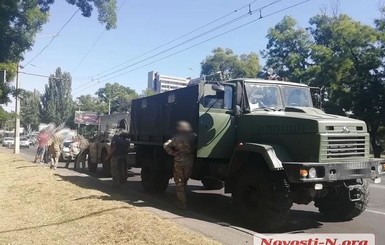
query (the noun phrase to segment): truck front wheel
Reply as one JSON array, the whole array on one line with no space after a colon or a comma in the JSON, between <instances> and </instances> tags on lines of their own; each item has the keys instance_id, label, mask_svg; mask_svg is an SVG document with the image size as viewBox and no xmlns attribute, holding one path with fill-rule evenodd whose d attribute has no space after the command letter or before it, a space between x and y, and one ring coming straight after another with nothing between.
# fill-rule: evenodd
<instances>
[{"instance_id":1,"label":"truck front wheel","mask_svg":"<svg viewBox=\"0 0 385 245\"><path fill-rule=\"evenodd\" d=\"M359 196L358 200L350 200L349 195L349 189L343 185L341 185L329 188L327 195L321 198L315 198L314 202L316 207L318 207L319 211L329 218L333 220L343 221L350 220L355 217L359 216L366 208L368 203L370 194L368 181L363 179L357 179L347 184L362 186L359 188L355 189L356 192L356 196Z\"/></svg>"},{"instance_id":2,"label":"truck front wheel","mask_svg":"<svg viewBox=\"0 0 385 245\"><path fill-rule=\"evenodd\" d=\"M159 171L154 171L149 167L143 167L141 171L142 185L145 192L154 193L160 193L164 192L167 188L169 183L169 179L168 176L163 173Z\"/></svg>"},{"instance_id":3,"label":"truck front wheel","mask_svg":"<svg viewBox=\"0 0 385 245\"><path fill-rule=\"evenodd\" d=\"M289 212L292 205L292 199L289 197L290 189L285 177L284 174L273 174L258 168L250 168L241 172L236 181L233 196L234 203L240 212L240 213L251 225L256 227L259 231L263 231L265 232L277 230L286 223L289 217Z\"/></svg>"}]
</instances>

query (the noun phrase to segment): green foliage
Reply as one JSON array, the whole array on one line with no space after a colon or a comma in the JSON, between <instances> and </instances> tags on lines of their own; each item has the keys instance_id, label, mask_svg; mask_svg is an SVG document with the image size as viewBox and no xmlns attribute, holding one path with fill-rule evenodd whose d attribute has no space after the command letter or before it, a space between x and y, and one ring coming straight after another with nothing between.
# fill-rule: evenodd
<instances>
[{"instance_id":1,"label":"green foliage","mask_svg":"<svg viewBox=\"0 0 385 245\"><path fill-rule=\"evenodd\" d=\"M40 109L41 121L44 123L48 123L53 122L58 125L64 122L69 122L73 116L73 103L71 95L71 83L72 79L70 74L67 72L62 72L61 68L57 68L54 75L50 76L48 83L45 87L45 91L41 98L41 105Z\"/></svg>"},{"instance_id":2,"label":"green foliage","mask_svg":"<svg viewBox=\"0 0 385 245\"><path fill-rule=\"evenodd\" d=\"M234 54L234 52L230 49L217 48L212 51L212 55L207 56L205 60L201 62L201 76L207 76L207 80L221 80L230 78L245 77L255 77L260 70L259 58L256 53L244 54L239 56Z\"/></svg>"},{"instance_id":3,"label":"green foliage","mask_svg":"<svg viewBox=\"0 0 385 245\"><path fill-rule=\"evenodd\" d=\"M0 108L0 128L8 130L12 130L10 129L14 128L15 120L15 115L14 113L10 113L6 111L1 107Z\"/></svg>"},{"instance_id":4,"label":"green foliage","mask_svg":"<svg viewBox=\"0 0 385 245\"><path fill-rule=\"evenodd\" d=\"M147 90L143 90L139 97L144 97L151 96L156 94L156 92L150 89L145 89Z\"/></svg>"},{"instance_id":5,"label":"green foliage","mask_svg":"<svg viewBox=\"0 0 385 245\"><path fill-rule=\"evenodd\" d=\"M65 0L70 4L75 5L81 9L82 13L82 15L86 17L90 17L92 13L93 9L93 5L97 9L98 13L98 19L100 23L105 24L106 29L108 30L116 28L117 17L116 14L117 4L117 0ZM48 0L48 1L52 1L53 2L52 0Z\"/></svg>"},{"instance_id":6,"label":"green foliage","mask_svg":"<svg viewBox=\"0 0 385 245\"><path fill-rule=\"evenodd\" d=\"M75 108L76 110L85 111L89 111L96 112L100 114L104 114L108 113L108 105L103 101L102 101L97 97L95 97L91 95L81 95L81 96L77 98L77 103L76 101Z\"/></svg>"},{"instance_id":7,"label":"green foliage","mask_svg":"<svg viewBox=\"0 0 385 245\"><path fill-rule=\"evenodd\" d=\"M50 6L56 1L52 0L1 0L0 5L0 70L7 69L8 74L7 81L12 80L15 75L17 63L23 60L24 51L30 50L33 45L36 35L41 30L43 25L48 22ZM100 23L104 24L107 30L115 28L117 19L116 14L116 0L66 0L69 4L76 5L81 11L83 16L90 17L95 6L98 13L98 19ZM0 82L0 103L10 102L8 96L12 90L4 82Z\"/></svg>"},{"instance_id":8,"label":"green foliage","mask_svg":"<svg viewBox=\"0 0 385 245\"><path fill-rule=\"evenodd\" d=\"M17 0L13 1L0 1L0 33L4 34L0 36L0 63L17 62L23 59L23 53L31 48L37 33L41 30L43 25L48 21L50 5L54 4L54 0ZM98 18L100 22L106 25L106 29L116 28L116 0L66 0L69 4L76 5L82 12L83 16L90 17L95 6L99 14Z\"/></svg>"},{"instance_id":9,"label":"green foliage","mask_svg":"<svg viewBox=\"0 0 385 245\"><path fill-rule=\"evenodd\" d=\"M48 20L48 13L41 10L37 0L25 0L21 1L18 0L14 1L0 1L0 33L3 33L0 36L0 63L17 62L22 60L23 52L31 48L36 35L41 29L43 24L45 24Z\"/></svg>"},{"instance_id":10,"label":"green foliage","mask_svg":"<svg viewBox=\"0 0 385 245\"><path fill-rule=\"evenodd\" d=\"M96 93L96 94L100 100L105 102L108 106L109 101L111 104L111 113L118 112L118 113L125 112L129 111L131 106L131 100L139 97L135 90L133 90L130 88L116 83L110 84L112 83L107 83L106 82L105 87L99 89Z\"/></svg>"},{"instance_id":11,"label":"green foliage","mask_svg":"<svg viewBox=\"0 0 385 245\"><path fill-rule=\"evenodd\" d=\"M0 63L0 90L0 104L2 104L10 102L10 100L8 96L12 91L9 82L11 82L14 78L16 74L17 70L17 64L15 63ZM6 73L6 77L4 82L4 80L4 70Z\"/></svg>"},{"instance_id":12,"label":"green foliage","mask_svg":"<svg viewBox=\"0 0 385 245\"><path fill-rule=\"evenodd\" d=\"M268 40L267 48L262 53L263 58L267 59L266 67L273 69L275 74L287 80L305 83L309 84L309 78L307 75L307 70L309 67L309 56L311 51L310 49L312 45L309 33L303 28L297 27L297 23L295 19L289 16L285 16L282 21L276 24L274 28L269 29L267 36Z\"/></svg>"},{"instance_id":13,"label":"green foliage","mask_svg":"<svg viewBox=\"0 0 385 245\"><path fill-rule=\"evenodd\" d=\"M27 91L25 90L21 92L20 97L20 106L21 104L20 112L20 118L21 124L28 130L26 131L37 130L40 123L39 109L40 101L40 94L37 90L31 91Z\"/></svg>"}]
</instances>

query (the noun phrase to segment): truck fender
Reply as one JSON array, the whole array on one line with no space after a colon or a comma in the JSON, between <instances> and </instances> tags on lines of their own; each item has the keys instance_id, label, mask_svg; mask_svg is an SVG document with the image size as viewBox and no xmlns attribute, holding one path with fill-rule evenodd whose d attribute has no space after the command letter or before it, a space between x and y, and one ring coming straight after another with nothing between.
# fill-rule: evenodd
<instances>
[{"instance_id":1,"label":"truck fender","mask_svg":"<svg viewBox=\"0 0 385 245\"><path fill-rule=\"evenodd\" d=\"M269 145L252 143L244 143L244 144L237 146L231 158L229 167L228 172L228 176L231 176L235 172L239 170L245 162L242 162L242 158L245 154L250 153L256 153L262 157L266 163L268 168L273 171L282 170L283 166L281 160L277 156L273 147L273 146Z\"/></svg>"}]
</instances>

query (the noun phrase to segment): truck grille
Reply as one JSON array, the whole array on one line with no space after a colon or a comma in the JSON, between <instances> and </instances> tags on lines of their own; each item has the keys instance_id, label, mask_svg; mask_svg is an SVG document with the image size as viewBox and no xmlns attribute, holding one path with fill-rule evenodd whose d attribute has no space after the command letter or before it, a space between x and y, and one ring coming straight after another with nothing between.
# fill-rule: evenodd
<instances>
[{"instance_id":1,"label":"truck grille","mask_svg":"<svg viewBox=\"0 0 385 245\"><path fill-rule=\"evenodd\" d=\"M365 146L366 136L328 136L327 138L326 147L324 147L323 155L330 159L342 158L359 157L365 157L365 152L366 148Z\"/></svg>"}]
</instances>

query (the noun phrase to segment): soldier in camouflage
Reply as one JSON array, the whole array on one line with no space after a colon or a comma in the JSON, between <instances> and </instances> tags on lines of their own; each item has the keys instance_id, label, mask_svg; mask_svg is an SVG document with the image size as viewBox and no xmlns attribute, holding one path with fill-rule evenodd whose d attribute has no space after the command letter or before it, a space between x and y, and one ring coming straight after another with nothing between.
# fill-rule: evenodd
<instances>
[{"instance_id":1,"label":"soldier in camouflage","mask_svg":"<svg viewBox=\"0 0 385 245\"><path fill-rule=\"evenodd\" d=\"M127 169L123 165L125 163L129 149L130 144L129 139L129 135L125 128L126 128L126 123L124 119L119 122L118 129L114 136L112 137L111 142L110 151L108 156L108 160L110 160L111 166L111 173L113 182L113 186L118 188L121 184L125 182L127 177Z\"/></svg>"},{"instance_id":2,"label":"soldier in camouflage","mask_svg":"<svg viewBox=\"0 0 385 245\"><path fill-rule=\"evenodd\" d=\"M191 125L185 121L178 122L176 127L177 133L173 138L164 143L164 148L166 152L170 155L174 156L174 169L173 174L176 187L176 193L178 200L178 206L183 209L187 208L186 207L186 197L185 193L188 180L190 177L192 172L192 168L194 160L196 148L196 135L192 131Z\"/></svg>"},{"instance_id":3,"label":"soldier in camouflage","mask_svg":"<svg viewBox=\"0 0 385 245\"><path fill-rule=\"evenodd\" d=\"M60 132L57 132L53 134L48 141L48 149L49 153L51 156L51 161L50 168L55 170L57 167L59 159L60 154L62 149L63 139L63 138Z\"/></svg>"}]
</instances>

